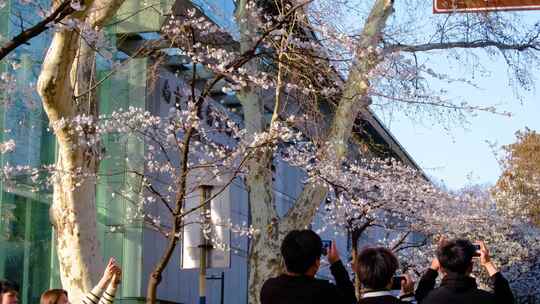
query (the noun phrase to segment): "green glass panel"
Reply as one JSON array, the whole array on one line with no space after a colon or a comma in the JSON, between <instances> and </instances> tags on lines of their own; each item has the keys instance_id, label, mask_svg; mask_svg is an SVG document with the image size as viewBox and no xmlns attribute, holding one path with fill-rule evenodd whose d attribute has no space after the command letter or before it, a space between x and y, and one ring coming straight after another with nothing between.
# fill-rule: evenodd
<instances>
[{"instance_id":1,"label":"green glass panel","mask_svg":"<svg viewBox=\"0 0 540 304\"><path fill-rule=\"evenodd\" d=\"M121 34L125 34L147 32L154 32L159 31L166 16L170 11L174 2L173 0L151 0L147 1L133 0L126 0L119 10L113 23L114 26L109 29L114 33Z\"/></svg>"},{"instance_id":2,"label":"green glass panel","mask_svg":"<svg viewBox=\"0 0 540 304\"><path fill-rule=\"evenodd\" d=\"M38 303L40 294L49 287L50 269L43 266L43 261L50 261L51 247L51 228L48 217L49 204L10 193L2 192L1 196L2 202L2 221L0 239L0 277L16 282L21 286L20 297L23 303Z\"/></svg>"}]
</instances>

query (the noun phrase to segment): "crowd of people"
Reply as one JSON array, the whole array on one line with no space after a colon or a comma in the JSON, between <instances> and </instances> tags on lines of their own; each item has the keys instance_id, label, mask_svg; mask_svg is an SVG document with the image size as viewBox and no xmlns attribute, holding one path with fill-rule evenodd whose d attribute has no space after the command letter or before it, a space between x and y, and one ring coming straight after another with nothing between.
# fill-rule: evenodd
<instances>
[{"instance_id":1,"label":"crowd of people","mask_svg":"<svg viewBox=\"0 0 540 304\"><path fill-rule=\"evenodd\" d=\"M354 286L344 265L341 260L335 242L326 247L320 237L313 230L294 230L287 234L281 245L281 252L286 270L282 275L270 279L265 282L260 293L260 304L392 304L407 303L434 304L514 304L514 297L507 281L492 262L486 245L482 242L473 243L463 239L441 241L436 255L416 286L411 276L406 273L396 277L400 262L390 249L379 247L368 247L359 252L353 267L361 287L359 300ZM121 280L122 272L114 259L110 259L99 282L82 300L83 304L113 304L117 287ZM69 295L65 289L49 289L41 295L40 304L70 304ZM0 304L18 304L18 287L8 281L0 281ZM475 279L471 274L475 263L479 263L493 281L493 293L479 289ZM322 255L326 255L335 284L325 280L317 279L316 275L320 268ZM438 275L442 275L439 287L435 287Z\"/></svg>"},{"instance_id":2,"label":"crowd of people","mask_svg":"<svg viewBox=\"0 0 540 304\"><path fill-rule=\"evenodd\" d=\"M417 287L411 276L406 273L396 276L399 266L398 259L390 249L380 247L364 248L358 255L352 266L361 285L360 298L357 299L354 286L340 258L334 241L326 251L320 236L311 230L296 230L288 233L281 245L281 252L286 270L282 275L268 280L264 283L260 295L261 304L390 304L409 303L432 304L514 304L514 297L507 281L492 262L486 245L482 242L472 242L464 239L450 240L441 240L436 256L419 281ZM475 279L471 274L475 263L479 263L494 283L493 293L479 289ZM321 255L326 253L331 272L336 284L315 277L321 264ZM435 287L438 274L442 275L439 287Z\"/></svg>"}]
</instances>

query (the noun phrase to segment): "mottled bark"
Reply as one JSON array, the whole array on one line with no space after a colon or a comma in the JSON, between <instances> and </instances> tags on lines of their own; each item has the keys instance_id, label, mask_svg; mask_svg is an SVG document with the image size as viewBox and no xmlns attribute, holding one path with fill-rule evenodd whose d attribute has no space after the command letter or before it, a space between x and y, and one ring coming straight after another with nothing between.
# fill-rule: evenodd
<instances>
[{"instance_id":1,"label":"mottled bark","mask_svg":"<svg viewBox=\"0 0 540 304\"><path fill-rule=\"evenodd\" d=\"M57 173L53 185L53 203L51 207L51 215L54 226L62 285L70 294L70 301L79 302L83 295L91 289L103 267L103 262L97 232L97 218L95 196L96 185L94 176L98 168L98 156L96 147L87 147L79 145L80 138L70 133L69 125L55 128L58 151L56 166ZM60 28L55 33L43 63L37 86L38 92L42 99L43 105L51 125L56 126L61 120L68 120L80 114L98 116L97 103L94 92L88 92L94 82L95 58L94 51L74 29ZM100 2L99 11L94 5L99 2L85 1L86 10L73 14L74 18L88 21L92 27L99 29L94 20L104 20L99 16L112 16L122 1ZM88 91L84 100L76 101L74 96ZM93 18L88 18L89 13Z\"/></svg>"},{"instance_id":2,"label":"mottled bark","mask_svg":"<svg viewBox=\"0 0 540 304\"><path fill-rule=\"evenodd\" d=\"M279 251L279 235L278 217L273 203L272 182L272 173L271 169L272 159L270 151L265 151L249 159L247 163L248 172L246 179L251 211L251 224L261 232L253 238L250 249L249 270L249 275L250 281L248 294L250 303L258 303L260 289L264 280L278 272L279 268ZM243 106L245 118L247 119L246 128L251 135L265 130L264 112L262 99L256 92L246 89L238 95Z\"/></svg>"}]
</instances>

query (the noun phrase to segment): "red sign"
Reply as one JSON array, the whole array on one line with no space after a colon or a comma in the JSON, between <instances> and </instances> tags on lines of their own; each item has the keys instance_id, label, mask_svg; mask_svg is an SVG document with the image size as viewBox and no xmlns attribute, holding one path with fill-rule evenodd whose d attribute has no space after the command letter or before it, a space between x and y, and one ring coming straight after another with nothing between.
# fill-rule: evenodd
<instances>
[{"instance_id":1,"label":"red sign","mask_svg":"<svg viewBox=\"0 0 540 304\"><path fill-rule=\"evenodd\" d=\"M540 0L434 0L433 5L433 13L472 12L499 11L504 10L535 10L540 9Z\"/></svg>"}]
</instances>

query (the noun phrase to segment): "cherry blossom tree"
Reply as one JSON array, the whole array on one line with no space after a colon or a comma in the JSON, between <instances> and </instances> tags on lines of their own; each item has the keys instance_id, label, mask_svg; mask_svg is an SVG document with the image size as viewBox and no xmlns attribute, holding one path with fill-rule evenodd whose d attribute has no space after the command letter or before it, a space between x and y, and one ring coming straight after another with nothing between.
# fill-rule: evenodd
<instances>
[{"instance_id":1,"label":"cherry blossom tree","mask_svg":"<svg viewBox=\"0 0 540 304\"><path fill-rule=\"evenodd\" d=\"M239 29L236 39L194 11L169 18L162 28L164 47L180 49L190 61L194 75L188 93L168 114L166 121L138 109L119 112L112 117L99 117L95 88L100 86L93 73L102 29L121 4L122 0L97 0L69 6L76 11L59 21L43 65L37 88L58 143L58 161L52 170L54 194L53 213L63 285L76 297L89 288L100 262L95 213L95 184L99 178L98 163L105 157L99 149L99 137L108 132L134 134L143 137L156 152L147 152L141 161L150 171L129 173L140 176L142 192L138 199L169 206L172 229L163 232L169 243L148 284L148 302L154 303L161 274L179 240L178 232L184 225L186 196L196 187L188 180L197 167L212 168L212 179L223 174L225 179L244 177L249 196L253 234L250 251L249 303L258 303L258 294L263 282L280 271L279 244L289 230L308 227L325 200L328 210L327 219L333 224L352 230L381 226L398 232L386 239L397 250L406 252L409 234L418 232L428 236L442 229L455 210L437 209L445 194L430 185L420 173L395 161L361 149L366 143L359 140L359 117L371 114L370 107L402 110L414 117L422 112L441 121L460 119L470 111L481 110L492 112L497 110L448 99L444 90L435 90L429 82L475 85L470 79L452 78L422 59L425 53L449 54L475 62L476 50L484 50L492 57L500 56L506 61L517 88L530 88L533 79L526 68L528 62L535 61L538 48L538 25L517 26L516 18L499 13L437 16L430 16L426 26L416 12L425 11L425 1L405 1L375 0L352 9L357 15L345 18L341 14L350 7L349 1L238 1L236 18ZM279 159L306 172L303 191L285 215L278 216L273 195L272 164ZM210 116L227 135L225 143L209 135L214 127L200 122L209 103L209 92L217 86L237 95L242 107L243 123L229 123L228 114L219 110ZM196 85L196 73L201 66L215 75L199 89ZM30 168L12 168L5 172L26 171L39 180L41 171ZM172 187L156 187L158 168L169 183ZM157 229L163 229L151 214L142 214ZM358 25L344 27L338 20L351 20ZM55 1L52 12L58 10L63 3ZM1 149L11 150L12 143L4 143ZM150 53L160 46L149 45Z\"/></svg>"}]
</instances>

